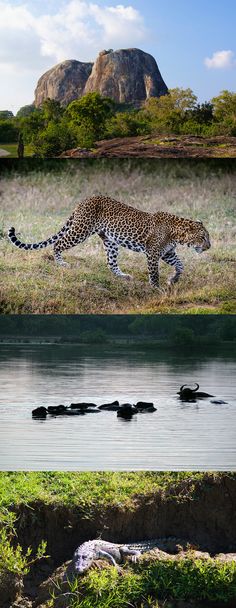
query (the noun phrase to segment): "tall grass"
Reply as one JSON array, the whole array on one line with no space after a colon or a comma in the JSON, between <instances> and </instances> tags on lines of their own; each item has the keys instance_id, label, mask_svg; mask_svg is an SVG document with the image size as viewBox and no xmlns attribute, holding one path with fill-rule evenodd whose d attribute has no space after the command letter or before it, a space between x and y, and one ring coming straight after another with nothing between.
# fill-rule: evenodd
<instances>
[{"instance_id":1,"label":"tall grass","mask_svg":"<svg viewBox=\"0 0 236 608\"><path fill-rule=\"evenodd\" d=\"M34 170L23 170L3 171L0 188L0 268L3 280L0 290L0 313L72 313L187 312L236 312L234 296L236 248L235 241L235 211L236 171L227 168L227 163L218 166L214 163L135 161L128 160L116 163L107 161L56 163L46 171L47 162L39 168L33 163ZM51 249L34 253L15 249L5 237L8 227L14 225L24 241L36 241L44 239L61 227L79 200L96 194L109 195L130 205L151 212L161 209L185 217L202 220L211 234L212 248L201 256L185 248L180 248L180 253L185 265L185 274L171 294L159 293L148 285L145 256L124 250L120 252L120 267L133 276L133 281L127 283L113 276L107 268L102 242L95 236L65 254L65 258L70 264L70 269L58 268L53 261ZM164 287L170 270L161 262L161 286Z\"/></svg>"}]
</instances>

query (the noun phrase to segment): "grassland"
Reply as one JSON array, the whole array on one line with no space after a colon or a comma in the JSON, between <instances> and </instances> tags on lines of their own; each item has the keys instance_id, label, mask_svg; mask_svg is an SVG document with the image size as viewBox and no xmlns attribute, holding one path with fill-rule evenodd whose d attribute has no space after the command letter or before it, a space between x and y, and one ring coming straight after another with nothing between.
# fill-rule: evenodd
<instances>
[{"instance_id":1,"label":"grassland","mask_svg":"<svg viewBox=\"0 0 236 608\"><path fill-rule=\"evenodd\" d=\"M139 567L131 566L123 570L122 575L114 568L107 568L102 571L92 571L82 581L78 579L70 587L69 601L63 605L72 608L91 608L95 606L102 608L130 608L159 608L178 606L177 601L190 601L192 606L196 608L202 600L223 602L217 605L222 608L230 600L235 600L236 594L236 562L223 563L209 559L194 559L190 552L188 558L176 560L163 560L146 558L139 563ZM53 607L58 605L56 599ZM170 604L167 599L174 601Z\"/></svg>"},{"instance_id":2,"label":"grassland","mask_svg":"<svg viewBox=\"0 0 236 608\"><path fill-rule=\"evenodd\" d=\"M8 152L7 158L17 158L18 156L17 151L18 145L17 143L1 144L0 142L0 149L5 151ZM30 146L26 145L24 150L24 154L26 157L32 155L32 150L31 152Z\"/></svg>"},{"instance_id":3,"label":"grassland","mask_svg":"<svg viewBox=\"0 0 236 608\"><path fill-rule=\"evenodd\" d=\"M236 170L228 169L227 161L221 163L180 161L104 161L59 161L53 171L46 162L39 167L34 163L25 170L23 162L16 171L6 172L6 160L1 180L0 243L0 269L2 278L0 290L0 313L119 313L236 313L235 286L235 267L236 255L235 232L235 212ZM119 262L122 269L133 276L133 280L129 282L114 277L107 267L102 243L96 236L66 253L65 258L71 267L63 268L55 266L50 248L40 252L27 252L13 248L6 238L7 229L13 225L23 240L31 242L44 239L61 227L79 200L98 193L108 195L138 208L153 212L160 209L203 221L210 233L212 246L208 252L198 255L190 249L182 248L180 253L185 265L185 274L171 293L157 291L149 286L148 281L145 256L124 250L120 252ZM161 288L165 286L169 271L165 264L160 263Z\"/></svg>"},{"instance_id":4,"label":"grassland","mask_svg":"<svg viewBox=\"0 0 236 608\"><path fill-rule=\"evenodd\" d=\"M98 472L72 473L60 472L0 472L0 508L9 509L12 505L16 506L42 501L46 504L74 506L78 504L85 507L87 512L92 506L103 507L125 504L130 507L134 506L136 495L143 495L162 490L163 492L182 481L192 479L191 492L194 492L195 483L204 478L205 473L171 472Z\"/></svg>"}]
</instances>

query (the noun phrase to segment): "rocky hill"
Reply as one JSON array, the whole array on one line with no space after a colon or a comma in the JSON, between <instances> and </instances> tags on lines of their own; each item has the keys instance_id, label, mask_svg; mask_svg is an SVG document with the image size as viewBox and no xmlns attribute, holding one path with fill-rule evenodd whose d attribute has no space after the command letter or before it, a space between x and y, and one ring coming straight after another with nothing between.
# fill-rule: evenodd
<instances>
[{"instance_id":1,"label":"rocky hill","mask_svg":"<svg viewBox=\"0 0 236 608\"><path fill-rule=\"evenodd\" d=\"M84 63L74 60L67 60L55 66L48 71L39 79L35 92L35 106L39 108L45 98L56 99L65 105L89 92L98 91L101 95L111 97L117 102L138 105L150 97L164 95L169 91L161 75L155 60L151 55L139 49L127 49L102 51L94 63Z\"/></svg>"},{"instance_id":2,"label":"rocky hill","mask_svg":"<svg viewBox=\"0 0 236 608\"><path fill-rule=\"evenodd\" d=\"M44 99L54 99L61 102L62 105L66 105L72 101L84 95L84 89L89 76L91 74L93 63L84 63L71 59L58 64L43 74L39 80L35 92L35 107L40 107Z\"/></svg>"}]
</instances>

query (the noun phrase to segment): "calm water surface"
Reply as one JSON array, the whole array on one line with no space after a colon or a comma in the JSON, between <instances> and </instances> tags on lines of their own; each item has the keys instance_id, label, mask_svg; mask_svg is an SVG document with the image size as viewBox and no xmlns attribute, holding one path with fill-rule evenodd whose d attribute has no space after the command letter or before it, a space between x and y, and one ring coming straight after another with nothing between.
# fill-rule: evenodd
<instances>
[{"instance_id":1,"label":"calm water surface","mask_svg":"<svg viewBox=\"0 0 236 608\"><path fill-rule=\"evenodd\" d=\"M236 360L228 356L206 355L202 357L187 353L148 351L123 350L115 354L115 348L82 348L78 346L33 345L1 346L0 357L0 470L41 470L46 469L63 470L155 470L236 470ZM157 408L157 412L135 415L130 422L117 418L116 412L102 412L85 416L49 418L45 421L32 420L31 410L38 406L64 404L83 400L102 404L117 399L121 402L153 401ZM176 395L180 384L198 381L201 389L227 401L227 405L212 405L209 399L195 403L181 403Z\"/></svg>"}]
</instances>

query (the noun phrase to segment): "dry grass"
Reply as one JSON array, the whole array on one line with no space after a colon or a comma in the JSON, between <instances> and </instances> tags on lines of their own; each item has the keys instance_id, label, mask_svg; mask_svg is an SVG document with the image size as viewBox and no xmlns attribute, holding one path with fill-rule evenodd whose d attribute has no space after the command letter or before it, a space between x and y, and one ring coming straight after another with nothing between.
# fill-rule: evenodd
<instances>
[{"instance_id":1,"label":"dry grass","mask_svg":"<svg viewBox=\"0 0 236 608\"><path fill-rule=\"evenodd\" d=\"M2 277L0 291L0 313L119 313L196 313L201 312L236 313L235 296L235 266L236 256L235 233L236 172L219 171L207 162L201 165L173 161L148 163L127 161L120 163L100 161L92 163L72 161L63 168L60 160L60 171L48 172L44 170L3 174L0 189L0 268ZM83 244L65 254L65 258L71 265L70 269L57 267L53 261L51 249L35 252L22 251L12 247L6 238L7 229L13 224L24 241L37 241L46 238L60 228L79 200L98 193L106 194L139 208L152 212L160 209L203 221L210 232L212 247L209 252L199 255L189 249L181 248L181 257L185 264L185 273L171 295L161 294L148 285L145 256L121 249L119 266L133 276L133 281L126 282L114 277L107 268L102 244L98 237L93 237ZM162 288L170 271L162 262L160 271Z\"/></svg>"}]
</instances>

